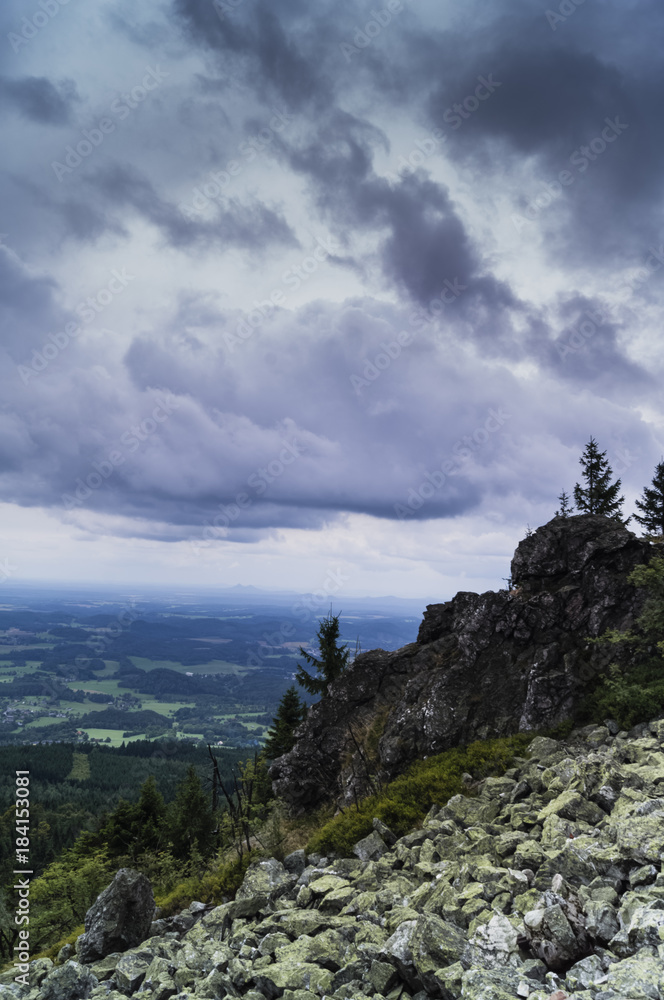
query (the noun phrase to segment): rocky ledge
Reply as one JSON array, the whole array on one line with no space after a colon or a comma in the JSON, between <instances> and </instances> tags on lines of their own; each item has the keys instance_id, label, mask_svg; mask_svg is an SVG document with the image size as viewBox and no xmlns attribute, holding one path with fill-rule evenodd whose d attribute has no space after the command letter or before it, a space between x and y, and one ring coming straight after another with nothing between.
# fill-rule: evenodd
<instances>
[{"instance_id":1,"label":"rocky ledge","mask_svg":"<svg viewBox=\"0 0 664 1000\"><path fill-rule=\"evenodd\" d=\"M31 962L31 989L12 985L7 973L0 978L0 1000L167 1000L244 998L248 1000L424 1000L431 996L447 1000L564 1000L664 1000L664 719L624 733L612 726L581 729L562 742L538 736L504 776L487 778L468 796L458 795L430 812L421 828L397 840L378 820L373 833L355 846L353 858L322 858L297 851L282 862L272 859L252 864L235 899L212 909L194 902L187 913L152 923L148 938L127 951L110 953L86 966L79 959L92 940L103 950L103 937L87 922L78 957L56 967L47 958ZM89 911L108 917L109 904ZM114 927L107 942L118 940Z\"/></svg>"},{"instance_id":2,"label":"rocky ledge","mask_svg":"<svg viewBox=\"0 0 664 1000\"><path fill-rule=\"evenodd\" d=\"M554 519L520 542L512 562L512 589L481 594L459 592L452 601L427 607L417 641L393 653L378 649L358 656L350 668L309 711L293 750L272 765L273 788L295 814L309 811L334 796L344 805L369 792L376 775L384 782L401 773L410 762L474 740L551 727L571 716L590 685L616 655L616 650L586 643L586 637L597 637L608 628L629 629L640 610L643 595L626 581L630 571L653 556L655 546L626 529L618 520L591 515ZM365 741L368 734L377 749L372 760Z\"/></svg>"}]
</instances>

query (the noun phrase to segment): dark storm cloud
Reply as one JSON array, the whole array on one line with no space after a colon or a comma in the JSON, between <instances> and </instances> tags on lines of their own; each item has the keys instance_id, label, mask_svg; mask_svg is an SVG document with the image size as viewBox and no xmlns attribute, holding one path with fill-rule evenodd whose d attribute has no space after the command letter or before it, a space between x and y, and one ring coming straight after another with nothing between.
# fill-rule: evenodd
<instances>
[{"instance_id":1,"label":"dark storm cloud","mask_svg":"<svg viewBox=\"0 0 664 1000\"><path fill-rule=\"evenodd\" d=\"M522 209L541 192L542 185L555 184L563 170L573 176L554 213L541 220L562 230L563 250L555 238L551 241L551 255L575 264L584 259L599 265L609 258L627 260L657 235L657 224L651 213L652 200L660 200L663 192L664 132L658 124L664 85L662 61L648 58L649 40L661 10L653 21L639 11L608 7L587 5L554 32L544 17L524 10L520 17L498 11L488 30L457 34L451 57L441 67L427 99L429 121L447 131L446 154L474 167L476 178L500 174L503 181L528 157L536 162L540 183L516 196ZM475 100L477 81L488 75L496 87L487 100ZM630 46L620 44L629 37Z\"/></svg>"},{"instance_id":2,"label":"dark storm cloud","mask_svg":"<svg viewBox=\"0 0 664 1000\"><path fill-rule=\"evenodd\" d=\"M241 7L220 19L211 4L182 0L175 7L201 45L244 57L237 64L244 80L251 81L258 94L268 91L309 117L308 127L279 136L273 148L290 169L308 179L312 198L341 241L359 231L381 233L379 260L386 285L404 291L422 306L446 293L444 282L458 282L467 293L458 309L481 319L489 311L495 312L493 323L475 322L478 335L502 336L507 327L502 312L516 301L505 284L497 281L486 271L447 192L424 175L410 176L393 186L373 172L375 149L390 146L384 133L371 123L336 106L333 91L347 84L344 69L335 80L325 72L332 52L341 59L336 35L348 38L348 27L317 39L322 52L315 61L314 28L293 33L301 43L298 51L286 40L285 29L278 21L279 16L290 26L297 22L290 4L281 4L271 10L269 17L244 19ZM303 52L310 54L309 63L303 64ZM320 17L327 27L327 10ZM272 40L266 49L264 35Z\"/></svg>"},{"instance_id":3,"label":"dark storm cloud","mask_svg":"<svg viewBox=\"0 0 664 1000\"><path fill-rule=\"evenodd\" d=\"M244 340L226 339L238 318L220 309L214 296L184 295L169 325L134 340L122 363L99 371L92 345L72 341L55 361L25 383L6 367L3 397L17 416L4 423L1 484L4 497L22 505L42 504L67 517L82 511L122 515L135 521L119 532L166 540L256 540L261 532L281 527L319 528L348 511L399 520L453 516L480 510L489 497L504 503L534 477L538 484L532 495L555 495L559 481L569 477L567 448L550 443L545 452L532 444L557 419L569 422L569 436L581 447L591 418L594 434L619 424L631 448L645 444L638 417L603 395L581 394L553 381L545 395L539 383L522 383L507 369L428 329L412 327L408 310L366 298L337 306L313 303L293 313L281 310ZM42 312L53 306L52 289L23 277L22 303L32 289L42 297Z\"/></svg>"},{"instance_id":4,"label":"dark storm cloud","mask_svg":"<svg viewBox=\"0 0 664 1000\"><path fill-rule=\"evenodd\" d=\"M555 337L541 325L533 322L528 340L530 353L542 366L543 370L549 370L557 379L590 389L599 396L606 396L627 403L636 393L657 394L658 377L627 356L623 340L626 328L625 310L619 303L613 306L602 300L578 294L561 298L550 318L557 331Z\"/></svg>"},{"instance_id":5,"label":"dark storm cloud","mask_svg":"<svg viewBox=\"0 0 664 1000\"><path fill-rule=\"evenodd\" d=\"M174 0L173 9L198 44L224 55L224 61L232 60L231 71L251 81L260 95L280 98L289 108L300 109L308 105L326 105L330 103L332 90L329 79L321 70L319 56L329 41L322 38L311 24L311 12L298 3L281 3L277 11L274 5L263 2L252 3L251 11L242 8L242 4L234 5L237 9L230 11L230 4L214 3L209 0Z\"/></svg>"},{"instance_id":6,"label":"dark storm cloud","mask_svg":"<svg viewBox=\"0 0 664 1000\"><path fill-rule=\"evenodd\" d=\"M373 148L386 142L385 136L373 126L346 113L335 111L320 121L299 145L287 136L281 139L279 150L287 159L291 168L307 177L316 203L339 238L343 240L347 232L379 233L379 259L386 287L396 287L422 306L458 299L457 310L472 323L472 335L482 339L511 340L506 310L519 304L507 285L495 279L487 270L447 190L433 181L423 169L404 175L392 182L376 175L373 170Z\"/></svg>"},{"instance_id":7,"label":"dark storm cloud","mask_svg":"<svg viewBox=\"0 0 664 1000\"><path fill-rule=\"evenodd\" d=\"M34 122L59 126L69 124L71 120L73 106L80 100L75 85L72 81L64 81L57 87L46 77L25 77L16 79L0 76L0 109L13 110Z\"/></svg>"},{"instance_id":8,"label":"dark storm cloud","mask_svg":"<svg viewBox=\"0 0 664 1000\"><path fill-rule=\"evenodd\" d=\"M406 521L495 510L522 518L523 502L548 502L576 472L578 452L592 432L604 447L619 440L641 455L652 450L652 438L635 405L660 406L656 371L646 372L629 351L634 319L624 308L590 321L605 306L599 289L607 257L643 260L659 220L663 133L659 123L662 72L658 57L640 58L648 22L611 4L585 4L555 32L531 3L476 4L444 30L418 25L415 4L346 61L339 44L350 44L371 14L345 3L175 0L173 25L154 33L156 47L184 50L188 66L174 59L158 97L71 174L43 182L54 153L30 147L23 174L13 167L10 212L16 191L22 199L11 226L36 248L32 261L60 252L64 235L102 252L118 244L142 251L140 220L153 226L184 268L164 298L178 303L153 329L147 326L154 302L142 303L123 357L101 337L54 341L70 318L60 306L60 285L1 249L5 364L2 371L0 482L4 497L24 505L42 505L65 515L104 513L135 519L116 531L169 541L196 538L211 524L214 537L251 542L280 527L318 528L349 511ZM228 247L269 254L271 267L296 240L295 225L327 227L342 247L346 266L393 302L364 298L278 309L256 323L230 307L234 295L201 290L197 261L215 262ZM601 134L607 118L629 125L532 219L557 270L531 291L516 269L530 266L526 251L514 251L511 276L501 257L500 235L483 241L470 201L504 200L521 213L582 146ZM266 125L275 108L294 119L268 143L279 170L263 161L234 196L209 199L201 212L187 212L174 201L234 156L244 135ZM448 187L424 168L384 178L377 164L402 134L399 113L426 132L443 129L440 162L453 162ZM33 95L3 92L15 109L45 124L63 124L75 98L43 78ZM144 49L151 36L151 11L140 24L128 7L106 20L120 59L134 43ZM75 144L96 119L92 111L57 148ZM454 129L454 104L474 95L478 85L484 88ZM20 377L35 347L49 364ZM657 277L647 283L648 306L658 305ZM11 128L35 129L13 114ZM250 291L257 278L250 273L239 293ZM97 107L109 108L109 94L100 94Z\"/></svg>"}]
</instances>

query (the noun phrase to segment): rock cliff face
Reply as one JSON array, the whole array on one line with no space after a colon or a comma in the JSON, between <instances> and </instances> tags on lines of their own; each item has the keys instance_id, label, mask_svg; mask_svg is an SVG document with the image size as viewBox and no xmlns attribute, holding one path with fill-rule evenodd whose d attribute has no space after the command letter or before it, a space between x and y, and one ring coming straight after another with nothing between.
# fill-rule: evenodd
<instances>
[{"instance_id":1,"label":"rock cliff face","mask_svg":"<svg viewBox=\"0 0 664 1000\"><path fill-rule=\"evenodd\" d=\"M588 514L549 522L519 544L512 562L512 590L478 594L461 592L444 604L427 606L417 641L393 653L378 649L359 656L345 675L329 689L328 695L310 709L293 752L275 761L271 773L275 790L297 814L334 797L347 802L369 791L373 780L394 778L411 761L475 739L552 726L570 717L588 685L616 654L584 641L610 627L629 628L640 609L643 598L625 579L633 567L652 558L652 544L634 535L617 521Z\"/></svg>"},{"instance_id":2,"label":"rock cliff face","mask_svg":"<svg viewBox=\"0 0 664 1000\"><path fill-rule=\"evenodd\" d=\"M112 953L89 965L71 959L56 967L47 957L30 962L30 988L13 982L12 973L0 975L0 1000L236 1000L470 1000L664 1000L664 823L664 719L612 736L606 727L586 727L561 742L537 736L504 775L483 780L473 796L456 795L440 807L433 805L421 828L398 839L379 821L374 833L354 846L353 857L332 859L296 851L281 862L273 858L253 863L234 899L213 908L194 901L187 912L152 923L147 940L126 951Z\"/></svg>"}]
</instances>

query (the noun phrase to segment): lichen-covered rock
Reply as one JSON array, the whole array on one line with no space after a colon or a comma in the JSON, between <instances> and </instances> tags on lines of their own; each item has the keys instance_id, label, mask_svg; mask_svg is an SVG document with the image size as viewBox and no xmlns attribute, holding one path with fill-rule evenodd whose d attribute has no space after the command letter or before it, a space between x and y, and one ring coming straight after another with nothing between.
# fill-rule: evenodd
<instances>
[{"instance_id":1,"label":"lichen-covered rock","mask_svg":"<svg viewBox=\"0 0 664 1000\"><path fill-rule=\"evenodd\" d=\"M557 875L552 881L552 890L544 893L543 904L540 908L527 912L524 916L525 931L533 954L544 961L548 967L554 971L561 971L577 960L589 954L591 947L589 938L586 931L582 900L564 880L561 876Z\"/></svg>"},{"instance_id":2,"label":"lichen-covered rock","mask_svg":"<svg viewBox=\"0 0 664 1000\"><path fill-rule=\"evenodd\" d=\"M154 914L155 906L151 885L146 876L134 870L123 868L117 872L112 882L99 896L85 916L85 933L77 939L76 952L80 963L88 963L104 957L113 951L123 951L139 944L148 936Z\"/></svg>"},{"instance_id":3,"label":"lichen-covered rock","mask_svg":"<svg viewBox=\"0 0 664 1000\"><path fill-rule=\"evenodd\" d=\"M356 843L353 849L354 854L362 861L374 860L377 859L387 852L388 848L386 844L378 832L375 829L371 834Z\"/></svg>"},{"instance_id":4,"label":"lichen-covered rock","mask_svg":"<svg viewBox=\"0 0 664 1000\"><path fill-rule=\"evenodd\" d=\"M464 972L462 979L462 987L460 996L469 1000L512 1000L519 996L529 996L523 990L519 992L521 984L527 985L517 971L510 968L501 968L485 969L477 967Z\"/></svg>"},{"instance_id":5,"label":"lichen-covered rock","mask_svg":"<svg viewBox=\"0 0 664 1000\"><path fill-rule=\"evenodd\" d=\"M618 914L620 929L609 942L609 947L621 957L629 955L644 947L658 947L664 942L664 898L658 896L652 897L644 891L627 893Z\"/></svg>"},{"instance_id":6,"label":"lichen-covered rock","mask_svg":"<svg viewBox=\"0 0 664 1000\"><path fill-rule=\"evenodd\" d=\"M664 966L660 957L641 952L611 966L608 972L604 989L615 991L616 997L628 997L632 1000L660 1000L664 995Z\"/></svg>"},{"instance_id":7,"label":"lichen-covered rock","mask_svg":"<svg viewBox=\"0 0 664 1000\"><path fill-rule=\"evenodd\" d=\"M519 951L517 931L508 918L501 913L495 913L486 925L479 926L470 939L464 957L473 966L489 969L520 965L522 960Z\"/></svg>"},{"instance_id":8,"label":"lichen-covered rock","mask_svg":"<svg viewBox=\"0 0 664 1000\"><path fill-rule=\"evenodd\" d=\"M242 883L236 894L236 902L247 900L256 901L264 905L267 901L278 898L294 886L296 881L296 876L286 870L285 866L272 857L268 860L255 862L249 866Z\"/></svg>"},{"instance_id":9,"label":"lichen-covered rock","mask_svg":"<svg viewBox=\"0 0 664 1000\"><path fill-rule=\"evenodd\" d=\"M460 959L466 943L465 934L456 926L431 913L420 915L416 921L410 941L410 947L412 955L412 962L419 976L425 983L429 974L440 968L452 964Z\"/></svg>"},{"instance_id":10,"label":"lichen-covered rock","mask_svg":"<svg viewBox=\"0 0 664 1000\"><path fill-rule=\"evenodd\" d=\"M68 960L65 965L54 969L46 976L41 985L39 996L41 1000L87 1000L98 985L98 981L89 968L73 960Z\"/></svg>"},{"instance_id":11,"label":"lichen-covered rock","mask_svg":"<svg viewBox=\"0 0 664 1000\"><path fill-rule=\"evenodd\" d=\"M287 961L289 962L275 963L256 972L251 979L259 991L270 1000L277 997L281 996L284 990L306 990L322 996L329 991L333 978L333 973L313 963Z\"/></svg>"}]
</instances>

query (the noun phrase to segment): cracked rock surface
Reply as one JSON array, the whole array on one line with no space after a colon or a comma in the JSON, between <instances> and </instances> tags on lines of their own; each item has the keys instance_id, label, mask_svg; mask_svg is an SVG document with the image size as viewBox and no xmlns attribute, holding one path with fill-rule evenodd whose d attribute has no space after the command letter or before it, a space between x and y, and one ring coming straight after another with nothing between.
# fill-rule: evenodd
<instances>
[{"instance_id":1,"label":"cracked rock surface","mask_svg":"<svg viewBox=\"0 0 664 1000\"><path fill-rule=\"evenodd\" d=\"M610 628L630 628L642 608L643 594L627 582L628 572L654 555L654 545L632 533L618 521L592 514L551 520L520 543L512 560L512 589L480 594L462 592L446 603L428 606L416 642L390 653L379 649L359 655L349 669L330 688L329 695L311 707L292 751L273 763L270 774L275 790L294 814L306 812L335 797L342 806L372 791L352 734L378 722L380 726L376 768L383 782L403 772L410 762L474 740L507 735L522 730L547 729L570 717L591 682L616 658L616 650L584 642ZM588 805L590 820L595 806Z\"/></svg>"}]
</instances>

